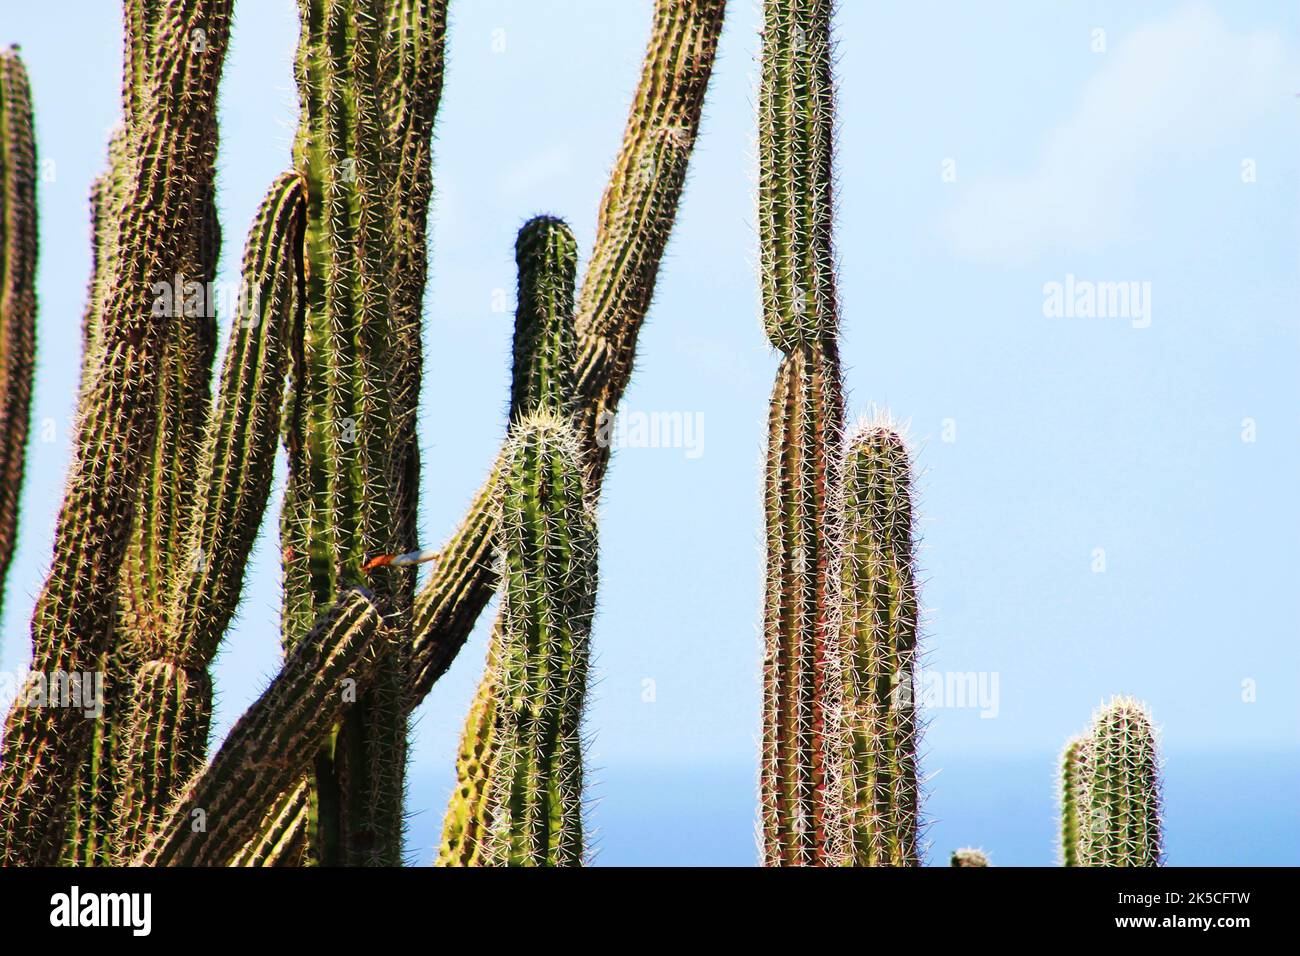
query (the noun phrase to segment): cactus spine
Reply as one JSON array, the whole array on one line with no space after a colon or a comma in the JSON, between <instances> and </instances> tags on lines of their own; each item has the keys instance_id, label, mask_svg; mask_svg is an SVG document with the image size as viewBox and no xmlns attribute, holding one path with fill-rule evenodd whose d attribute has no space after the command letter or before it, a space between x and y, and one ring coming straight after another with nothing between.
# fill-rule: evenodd
<instances>
[{"instance_id":1,"label":"cactus spine","mask_svg":"<svg viewBox=\"0 0 1300 956\"><path fill-rule=\"evenodd\" d=\"M1087 817L1083 824L1080 854L1083 866L1149 867L1161 865L1163 855L1159 769L1154 727L1147 707L1134 699L1117 697L1095 714L1092 729L1086 792Z\"/></svg>"},{"instance_id":2,"label":"cactus spine","mask_svg":"<svg viewBox=\"0 0 1300 956\"><path fill-rule=\"evenodd\" d=\"M38 246L36 204L36 157L30 89L25 69L16 50L0 50L0 611L3 607L3 585L15 547L19 498L22 486L35 354L36 291L35 280Z\"/></svg>"},{"instance_id":3,"label":"cactus spine","mask_svg":"<svg viewBox=\"0 0 1300 956\"><path fill-rule=\"evenodd\" d=\"M918 609L913 561L911 467L907 449L899 434L885 424L866 423L849 438L843 474L843 549L838 562L840 577L840 635L842 654L843 778L849 862L861 866L918 866L917 732L913 688Z\"/></svg>"},{"instance_id":4,"label":"cactus spine","mask_svg":"<svg viewBox=\"0 0 1300 956\"><path fill-rule=\"evenodd\" d=\"M499 656L495 669L493 753L488 783L484 860L490 864L528 866L579 865L583 859L581 723L586 692L590 627L595 604L596 528L585 486L586 469L570 422L547 411L523 418L508 445L501 500L502 599Z\"/></svg>"},{"instance_id":5,"label":"cactus spine","mask_svg":"<svg viewBox=\"0 0 1300 956\"><path fill-rule=\"evenodd\" d=\"M829 0L766 0L764 14L759 109L759 218L764 327L771 344L783 353L770 403L765 496L767 560L764 624L764 727L761 784L763 859L769 865L822 865L839 860L843 852L836 764L839 676L833 617L836 596L830 565L838 536L830 506L842 438L843 402L836 334L838 325L832 240L832 138L834 118L830 50L831 10Z\"/></svg>"}]
</instances>

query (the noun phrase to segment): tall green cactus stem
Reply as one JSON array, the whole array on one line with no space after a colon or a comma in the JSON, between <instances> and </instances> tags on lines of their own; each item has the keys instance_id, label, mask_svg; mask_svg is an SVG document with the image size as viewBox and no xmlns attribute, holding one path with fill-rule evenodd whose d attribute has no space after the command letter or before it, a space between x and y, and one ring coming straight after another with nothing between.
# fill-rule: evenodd
<instances>
[{"instance_id":1,"label":"tall green cactus stem","mask_svg":"<svg viewBox=\"0 0 1300 956\"><path fill-rule=\"evenodd\" d=\"M1068 740L1061 757L1060 799L1061 811L1061 831L1060 835L1062 866L1075 867L1083 865L1081 854L1082 829L1089 811L1088 787L1091 768L1092 740L1089 736L1079 735Z\"/></svg>"},{"instance_id":2,"label":"tall green cactus stem","mask_svg":"<svg viewBox=\"0 0 1300 956\"><path fill-rule=\"evenodd\" d=\"M831 3L827 0L765 0L759 104L759 219L764 327L771 343L783 353L770 404L765 498L767 550L764 679L764 729L761 786L763 857L768 865L826 865L843 859L838 777L838 656L833 609L837 597L830 565L838 537L828 495L835 486L843 430L843 399L836 335L838 326L832 239L832 139L834 120L831 57Z\"/></svg>"},{"instance_id":3,"label":"tall green cactus stem","mask_svg":"<svg viewBox=\"0 0 1300 956\"><path fill-rule=\"evenodd\" d=\"M904 440L888 425L867 422L848 438L842 481L843 548L837 563L840 580L840 649L842 656L842 766L848 863L859 866L918 866L917 728L913 682L917 640L918 607L913 558L913 513L910 460Z\"/></svg>"},{"instance_id":4,"label":"tall green cactus stem","mask_svg":"<svg viewBox=\"0 0 1300 956\"><path fill-rule=\"evenodd\" d=\"M1162 860L1161 805L1158 759L1153 722L1145 705L1130 698L1116 698L1098 712L1091 727L1092 749L1088 788L1088 818L1083 829L1082 862L1087 866L1146 867L1161 865Z\"/></svg>"},{"instance_id":5,"label":"tall green cactus stem","mask_svg":"<svg viewBox=\"0 0 1300 956\"><path fill-rule=\"evenodd\" d=\"M633 365L637 336L651 303L660 260L669 238L684 185L688 163L699 129L704 101L725 16L726 0L656 0L652 32L619 152L602 199L596 241L576 309L579 333L578 386L581 397L579 431L584 443L597 449L588 459L596 479L591 488L597 496L610 448L598 445L599 430L619 404ZM498 585L492 547L495 530L494 504L503 458L499 455L462 524L443 548L429 580L417 594L407 707L416 707L451 664Z\"/></svg>"},{"instance_id":6,"label":"tall green cactus stem","mask_svg":"<svg viewBox=\"0 0 1300 956\"><path fill-rule=\"evenodd\" d=\"M261 206L249 237L243 265L243 294L233 321L218 401L208 424L200 460L197 491L184 518L185 542L171 562L163 621L156 642L141 648L123 734L115 852L128 859L145 844L178 790L203 763L212 701L207 669L238 604L244 570L268 501L280 431L282 398L290 330L300 322L302 267L301 243L305 213L305 186L294 172L279 177Z\"/></svg>"},{"instance_id":7,"label":"tall green cactus stem","mask_svg":"<svg viewBox=\"0 0 1300 956\"><path fill-rule=\"evenodd\" d=\"M596 592L596 530L579 443L570 423L552 413L541 412L522 419L509 442L500 503L503 574L500 653L496 671L494 746L487 798L489 826L482 859L488 865L547 866L579 865L583 860L583 766L582 717L586 693L590 631Z\"/></svg>"},{"instance_id":8,"label":"tall green cactus stem","mask_svg":"<svg viewBox=\"0 0 1300 956\"><path fill-rule=\"evenodd\" d=\"M4 583L16 542L19 500L23 479L35 353L37 234L36 191L36 156L30 88L25 69L16 50L0 50L0 608L2 612Z\"/></svg>"},{"instance_id":9,"label":"tall green cactus stem","mask_svg":"<svg viewBox=\"0 0 1300 956\"><path fill-rule=\"evenodd\" d=\"M121 564L130 543L136 496L153 444L157 400L167 328L151 318L152 286L185 259L189 231L176 225L195 222L194 169L202 165L229 31L230 0L171 0L158 32L160 55L151 82L121 207L131 212L120 219L111 279L105 294L100 360L86 389L89 400L77 425L73 463L55 533L53 561L33 615L31 681L99 671L111 640ZM0 774L0 863L54 863L60 855L67 805L64 796L72 788L92 741L94 724L74 708L26 706L22 698L8 715ZM201 48L190 41L198 30L205 37Z\"/></svg>"},{"instance_id":10,"label":"tall green cactus stem","mask_svg":"<svg viewBox=\"0 0 1300 956\"><path fill-rule=\"evenodd\" d=\"M387 637L379 610L367 594L355 590L341 597L338 604L296 645L270 687L237 722L211 762L188 783L135 861L139 865L227 865L256 831L279 794L292 787L357 690L371 680L384 654Z\"/></svg>"},{"instance_id":11,"label":"tall green cactus stem","mask_svg":"<svg viewBox=\"0 0 1300 956\"><path fill-rule=\"evenodd\" d=\"M415 412L419 389L419 320L423 281L424 225L431 188L428 145L441 87L445 0L300 0L302 31L297 62L301 112L295 162L308 185L306 318L295 366L286 438L291 466L282 517L285 592L282 633L289 649L340 588L362 582L369 555L414 548L418 483ZM312 792L311 855L317 864L400 864L406 736L406 657L415 571L393 568L372 581L395 639L375 678L317 758Z\"/></svg>"},{"instance_id":12,"label":"tall green cactus stem","mask_svg":"<svg viewBox=\"0 0 1300 956\"><path fill-rule=\"evenodd\" d=\"M532 219L521 229L517 239L518 299L514 336L510 423L512 429L535 414L546 412L569 420L576 406L575 384L576 340L574 305L577 247L571 229L560 219L545 216ZM457 758L457 782L447 811L438 861L442 865L472 865L479 862L484 833L488 783L495 752L495 691L503 630L499 618L491 633L483 677L468 714Z\"/></svg>"}]
</instances>

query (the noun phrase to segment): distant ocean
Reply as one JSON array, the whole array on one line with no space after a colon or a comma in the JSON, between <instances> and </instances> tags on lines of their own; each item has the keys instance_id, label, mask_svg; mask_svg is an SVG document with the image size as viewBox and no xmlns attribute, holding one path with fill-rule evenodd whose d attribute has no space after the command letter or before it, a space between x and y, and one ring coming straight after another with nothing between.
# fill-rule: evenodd
<instances>
[{"instance_id":1,"label":"distant ocean","mask_svg":"<svg viewBox=\"0 0 1300 956\"><path fill-rule=\"evenodd\" d=\"M756 773L754 765L659 766L614 763L595 770L590 819L594 832L595 864L609 866L755 866ZM1168 754L1164 767L1167 865L1300 866L1300 752ZM946 865L950 850L960 846L978 846L987 850L995 866L1048 866L1056 864L1055 753L1034 757L950 760L941 768L925 766L925 837L928 865ZM428 865L452 781L449 773L414 777L410 782L409 805L415 813L408 840L414 863Z\"/></svg>"}]
</instances>

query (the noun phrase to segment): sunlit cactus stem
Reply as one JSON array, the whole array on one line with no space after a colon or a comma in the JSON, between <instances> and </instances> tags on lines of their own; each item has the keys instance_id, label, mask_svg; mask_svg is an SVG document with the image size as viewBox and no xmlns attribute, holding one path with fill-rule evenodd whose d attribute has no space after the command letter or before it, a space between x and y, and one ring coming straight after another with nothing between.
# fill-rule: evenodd
<instances>
[{"instance_id":1,"label":"sunlit cactus stem","mask_svg":"<svg viewBox=\"0 0 1300 956\"><path fill-rule=\"evenodd\" d=\"M837 341L838 314L832 242L832 141L834 118L831 60L831 5L829 0L766 0L763 9L763 44L759 98L759 178L758 201L763 320L770 343L782 353L770 404L765 486L766 546L763 744L760 782L763 859L768 865L827 865L843 861L842 803L838 777L839 664L834 613L837 586L831 568L839 533L831 507L842 441L843 399Z\"/></svg>"},{"instance_id":2,"label":"sunlit cactus stem","mask_svg":"<svg viewBox=\"0 0 1300 956\"><path fill-rule=\"evenodd\" d=\"M1091 730L1092 747L1087 790L1087 816L1083 829L1081 858L1085 866L1151 867L1161 865L1163 856L1159 763L1152 719L1145 705L1131 698L1116 698L1096 713Z\"/></svg>"},{"instance_id":3,"label":"sunlit cactus stem","mask_svg":"<svg viewBox=\"0 0 1300 956\"><path fill-rule=\"evenodd\" d=\"M888 425L867 422L848 438L842 481L843 546L837 564L840 577L840 645L842 652L843 779L849 864L861 866L919 866L918 846L917 726L913 682L917 644L918 608L914 566L912 478L909 454L902 438Z\"/></svg>"},{"instance_id":4,"label":"sunlit cactus stem","mask_svg":"<svg viewBox=\"0 0 1300 956\"><path fill-rule=\"evenodd\" d=\"M499 660L496 665L494 748L488 790L488 826L482 858L489 865L536 866L573 866L584 861L582 724L587 685L590 628L596 602L596 531L580 448L570 423L545 411L521 420L509 442L501 496L502 603Z\"/></svg>"}]
</instances>

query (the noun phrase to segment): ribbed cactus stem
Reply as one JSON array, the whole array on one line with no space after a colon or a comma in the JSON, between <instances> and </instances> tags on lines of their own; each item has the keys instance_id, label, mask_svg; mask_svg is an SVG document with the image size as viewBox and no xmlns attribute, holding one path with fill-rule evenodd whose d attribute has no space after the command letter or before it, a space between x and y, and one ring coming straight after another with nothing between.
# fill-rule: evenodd
<instances>
[{"instance_id":1,"label":"ribbed cactus stem","mask_svg":"<svg viewBox=\"0 0 1300 956\"><path fill-rule=\"evenodd\" d=\"M596 601L596 531L579 444L570 424L551 413L540 413L521 420L509 442L501 499L502 591L500 657L496 673L494 748L488 791L489 830L482 858L489 865L548 866L580 865L584 860L582 712L586 698L590 627Z\"/></svg>"},{"instance_id":2,"label":"ribbed cactus stem","mask_svg":"<svg viewBox=\"0 0 1300 956\"><path fill-rule=\"evenodd\" d=\"M974 848L961 848L953 851L950 861L950 867L990 867L988 855L982 850Z\"/></svg>"},{"instance_id":3,"label":"ribbed cactus stem","mask_svg":"<svg viewBox=\"0 0 1300 956\"><path fill-rule=\"evenodd\" d=\"M909 453L901 436L886 424L867 422L848 438L842 481L843 546L837 563L840 577L840 646L842 654L842 765L849 863L860 866L919 866L918 849L917 727L913 680L917 643L918 607L914 567L912 479Z\"/></svg>"},{"instance_id":4,"label":"ribbed cactus stem","mask_svg":"<svg viewBox=\"0 0 1300 956\"><path fill-rule=\"evenodd\" d=\"M652 30L619 152L601 202L596 241L577 305L580 438L595 453L588 456L596 496L610 449L598 443L597 436L617 407L631 375L639 330L650 307L661 257L669 238L685 182L688 161L697 136L726 9L726 0L656 0ZM418 705L452 662L497 587L491 542L495 532L494 511L502 459L499 455L458 530L442 549L437 568L417 596L407 706Z\"/></svg>"},{"instance_id":5,"label":"ribbed cactus stem","mask_svg":"<svg viewBox=\"0 0 1300 956\"><path fill-rule=\"evenodd\" d=\"M1144 704L1131 698L1115 698L1095 715L1091 732L1092 750L1088 789L1088 817L1083 832L1083 863L1088 866L1148 867L1161 865L1163 855L1159 766L1154 727L1150 714Z\"/></svg>"},{"instance_id":6,"label":"ribbed cactus stem","mask_svg":"<svg viewBox=\"0 0 1300 956\"><path fill-rule=\"evenodd\" d=\"M842 416L838 363L818 349L800 346L782 360L770 407L765 496L767 563L765 587L764 728L761 779L762 829L765 861L770 865L828 865L840 861L843 854L838 775L838 664L834 614L835 595L831 564L837 535L833 532L830 502Z\"/></svg>"},{"instance_id":7,"label":"ribbed cactus stem","mask_svg":"<svg viewBox=\"0 0 1300 956\"><path fill-rule=\"evenodd\" d=\"M510 426L512 430L544 412L569 421L576 404L575 384L576 336L573 308L577 250L573 233L562 220L545 216L532 219L520 230L516 244L518 296L514 338ZM502 640L502 623L499 617L491 633L483 677L468 714L462 734L457 761L457 781L447 811L438 858L439 865L476 865L482 861L483 839L489 825L488 786L496 754L495 705Z\"/></svg>"},{"instance_id":8,"label":"ribbed cactus stem","mask_svg":"<svg viewBox=\"0 0 1300 956\"><path fill-rule=\"evenodd\" d=\"M1085 735L1077 735L1068 741L1062 753L1059 802L1061 813L1061 831L1060 836L1062 866L1073 867L1084 865L1082 857L1082 829L1090 812L1088 790L1090 779L1092 755L1092 738Z\"/></svg>"},{"instance_id":9,"label":"ribbed cactus stem","mask_svg":"<svg viewBox=\"0 0 1300 956\"><path fill-rule=\"evenodd\" d=\"M171 558L163 615L154 641L139 648L135 692L127 698L119 762L123 779L117 807L116 852L127 859L142 847L178 789L203 762L211 709L211 686L206 672L238 604L245 566L255 540L269 495L280 431L288 339L300 317L302 270L301 244L305 209L304 184L293 172L276 179L261 207L249 236L243 264L243 291L232 325L218 400L206 429L196 484L185 519L183 544Z\"/></svg>"},{"instance_id":10,"label":"ribbed cactus stem","mask_svg":"<svg viewBox=\"0 0 1300 956\"><path fill-rule=\"evenodd\" d=\"M187 784L135 862L140 865L227 865L256 832L280 794L292 788L338 717L372 677L387 643L380 613L368 595L356 590L347 594L296 646L268 690L240 718L211 762Z\"/></svg>"},{"instance_id":11,"label":"ribbed cactus stem","mask_svg":"<svg viewBox=\"0 0 1300 956\"><path fill-rule=\"evenodd\" d=\"M3 608L3 585L16 543L19 501L23 480L35 354L37 236L36 161L31 95L25 68L16 50L0 50L0 612Z\"/></svg>"},{"instance_id":12,"label":"ribbed cactus stem","mask_svg":"<svg viewBox=\"0 0 1300 956\"><path fill-rule=\"evenodd\" d=\"M440 844L435 863L440 866L473 866L482 864L485 843L491 827L489 812L488 789L492 772L492 761L497 751L495 730L498 662L495 657L501 642L499 618L489 643L489 654L480 683L469 708L457 751L455 786L445 815Z\"/></svg>"},{"instance_id":13,"label":"ribbed cactus stem","mask_svg":"<svg viewBox=\"0 0 1300 956\"><path fill-rule=\"evenodd\" d=\"M88 384L74 443L74 460L55 531L53 561L32 618L32 681L61 674L99 673L113 633L120 568L130 542L137 495L152 448L166 326L151 317L152 287L184 259L196 208L193 188L209 147L219 81L229 29L231 0L173 0L158 33L158 58L121 207L131 212L120 219L111 279L104 295L101 358ZM7 719L0 778L0 861L11 864L56 862L64 836L68 796L90 747L96 723L71 707L25 707L19 702ZM205 36L201 49L191 42L197 30Z\"/></svg>"}]
</instances>

